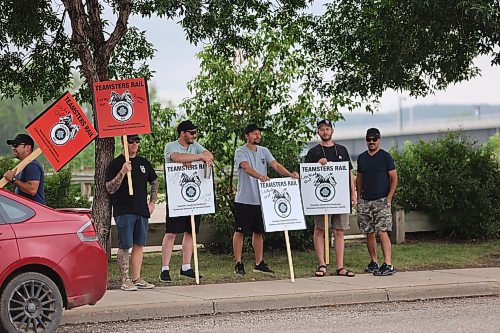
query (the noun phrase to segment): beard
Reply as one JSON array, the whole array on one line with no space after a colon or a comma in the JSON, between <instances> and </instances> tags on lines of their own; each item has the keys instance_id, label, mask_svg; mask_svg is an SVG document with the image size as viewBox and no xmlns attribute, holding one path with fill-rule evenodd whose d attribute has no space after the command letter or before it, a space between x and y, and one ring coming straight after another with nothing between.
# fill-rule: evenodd
<instances>
[{"instance_id":1,"label":"beard","mask_svg":"<svg viewBox=\"0 0 500 333\"><path fill-rule=\"evenodd\" d=\"M256 139L251 142L253 145L260 145L260 139Z\"/></svg>"},{"instance_id":2,"label":"beard","mask_svg":"<svg viewBox=\"0 0 500 333\"><path fill-rule=\"evenodd\" d=\"M328 136L320 136L321 141L325 142L329 142L332 138L332 135Z\"/></svg>"}]
</instances>

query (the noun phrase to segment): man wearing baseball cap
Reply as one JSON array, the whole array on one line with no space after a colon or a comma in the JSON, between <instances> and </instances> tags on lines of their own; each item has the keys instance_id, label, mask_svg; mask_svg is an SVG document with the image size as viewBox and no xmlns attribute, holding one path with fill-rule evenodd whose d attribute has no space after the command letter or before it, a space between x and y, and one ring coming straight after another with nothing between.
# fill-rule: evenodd
<instances>
[{"instance_id":1,"label":"man wearing baseball cap","mask_svg":"<svg viewBox=\"0 0 500 333\"><path fill-rule=\"evenodd\" d=\"M324 165L329 162L349 162L350 195L352 205L356 204L354 177L352 173L353 166L352 166L349 153L345 147L336 143L332 139L334 128L333 124L329 119L324 119L317 122L317 133L320 138L319 144L311 148L308 152L305 159L305 163L317 163ZM349 214L333 214L328 217L329 221L329 226L333 226L333 233L335 241L336 270L336 274L340 276L353 277L355 274L344 266L344 230L350 229L349 220ZM324 248L325 226L323 216L315 216L315 223L313 239L315 250L318 260L318 266L315 273L316 276L321 277L325 276L327 272L325 260L325 246Z\"/></svg>"},{"instance_id":2,"label":"man wearing baseball cap","mask_svg":"<svg viewBox=\"0 0 500 333\"><path fill-rule=\"evenodd\" d=\"M42 204L45 204L44 183L44 171L42 165L36 160L32 160L24 169L19 172L10 170L4 173L5 179L15 185L15 193ZM21 134L16 135L15 139L7 140L7 144L12 146L12 155L22 161L27 158L34 150L34 140L29 135L21 133Z\"/></svg>"},{"instance_id":3,"label":"man wearing baseball cap","mask_svg":"<svg viewBox=\"0 0 500 333\"><path fill-rule=\"evenodd\" d=\"M195 273L191 266L191 261L194 249L192 239L192 233L190 220L190 216L169 217L167 206L166 213L166 224L165 235L162 242L162 270L159 278L161 282L171 283L169 266L176 236L179 233L183 233L182 250L183 254L182 265L179 273L181 277L195 279ZM189 120L184 120L177 126L178 139L167 144L164 151L165 163L182 163L188 165L192 162L201 161L211 167L213 163L213 154L197 142L196 143L197 127ZM195 232L199 233L201 215L195 215Z\"/></svg>"},{"instance_id":4,"label":"man wearing baseball cap","mask_svg":"<svg viewBox=\"0 0 500 333\"><path fill-rule=\"evenodd\" d=\"M385 276L394 274L395 270L391 262L391 244L388 232L392 230L392 218L391 207L392 199L396 189L398 180L394 161L390 154L384 150L380 148L381 137L380 132L377 128L369 128L366 133L366 139L368 150L358 156L357 165L357 176L356 183L358 198L358 226L366 235L367 248L370 256L371 261L365 269L366 272L372 273L377 276ZM384 257L384 263L379 267L377 260L377 251L376 234L378 234L381 244Z\"/></svg>"},{"instance_id":5,"label":"man wearing baseball cap","mask_svg":"<svg viewBox=\"0 0 500 333\"><path fill-rule=\"evenodd\" d=\"M263 240L264 226L262 218L261 205L257 180L266 181L270 179L267 174L268 165L281 175L287 177L292 177L297 179L299 176L297 172L292 173L279 163L276 160L267 148L260 146L262 128L253 123L247 125L244 130L246 144L240 147L236 150L234 160L237 168L238 178L237 190L234 205L235 231L233 237L233 247L236 263L234 273L242 275L246 274L242 260L242 254L244 235L252 233L252 245L254 249L255 257L255 265L253 269L254 272L268 273L274 273L263 260Z\"/></svg>"}]
</instances>

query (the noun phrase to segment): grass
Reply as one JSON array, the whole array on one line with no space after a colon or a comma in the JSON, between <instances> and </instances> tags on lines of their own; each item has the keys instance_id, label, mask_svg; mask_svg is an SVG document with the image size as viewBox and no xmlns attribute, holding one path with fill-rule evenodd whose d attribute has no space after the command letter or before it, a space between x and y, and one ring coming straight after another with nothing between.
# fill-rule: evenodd
<instances>
[{"instance_id":1,"label":"grass","mask_svg":"<svg viewBox=\"0 0 500 333\"><path fill-rule=\"evenodd\" d=\"M500 240L493 241L469 243L457 243L432 240L428 241L412 241L392 246L392 261L397 271L409 271L439 269L466 268L500 266ZM200 273L203 277L202 283L207 284L250 281L289 279L289 269L286 250L273 252L265 252L264 258L269 267L276 272L272 275L252 272L254 260L253 253L245 253L243 257L247 273L244 277L234 274L234 262L231 255L213 254L207 251L198 251L199 267ZM344 258L345 266L356 273L362 273L369 260L365 244L361 241L346 241L345 254ZM295 278L313 277L317 262L315 252L311 250L304 252L292 252ZM142 276L146 281L160 284L158 277L161 270L161 253L145 253L142 271ZM182 257L181 252L175 252L170 263L172 285L187 285L195 283L189 279L179 278L179 273ZM109 288L117 288L120 284L120 275L115 256L109 263ZM335 259L333 249L330 250L330 264L328 268L328 273L333 274L335 270ZM379 262L384 260L379 245Z\"/></svg>"}]
</instances>

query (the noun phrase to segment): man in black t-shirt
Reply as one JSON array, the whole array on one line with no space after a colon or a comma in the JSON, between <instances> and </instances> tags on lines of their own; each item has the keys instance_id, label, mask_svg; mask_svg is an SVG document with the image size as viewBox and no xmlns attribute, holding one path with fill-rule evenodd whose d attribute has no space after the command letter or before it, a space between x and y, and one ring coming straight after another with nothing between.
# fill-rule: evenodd
<instances>
[{"instance_id":1,"label":"man in black t-shirt","mask_svg":"<svg viewBox=\"0 0 500 333\"><path fill-rule=\"evenodd\" d=\"M106 172L106 189L111 195L111 201L113 209L113 214L117 227L119 243L119 249L117 255L117 259L122 275L122 290L131 291L139 289L149 289L154 288L153 284L148 283L141 278L141 269L143 257L143 250L146 240L148 229L148 222L150 215L154 210L158 191L158 183L157 176L149 161L137 154L141 138L137 135L128 135L127 141L130 159L127 163L123 154L115 158L108 166ZM131 172L133 195L130 195L127 174ZM130 258L132 269L132 279L129 278L129 251L132 247ZM147 183L151 183L151 191L148 203Z\"/></svg>"},{"instance_id":2,"label":"man in black t-shirt","mask_svg":"<svg viewBox=\"0 0 500 333\"><path fill-rule=\"evenodd\" d=\"M324 165L328 162L340 162L349 161L350 177L350 191L352 204L356 205L356 199L354 181L352 170L353 169L348 151L344 146L337 144L332 140L333 131L333 125L331 121L325 119L317 122L317 133L321 139L320 143L309 150L305 159L305 163L317 163ZM329 216L329 225L333 225L333 231L335 242L336 264L337 269L336 271L337 275L349 277L353 277L354 273L344 267L343 259L344 255L344 230L350 229L349 220L349 214L334 214ZM318 260L318 267L315 273L316 276L321 277L326 275L325 253L324 240L325 235L324 224L324 216L315 216L315 224L313 241Z\"/></svg>"},{"instance_id":3,"label":"man in black t-shirt","mask_svg":"<svg viewBox=\"0 0 500 333\"><path fill-rule=\"evenodd\" d=\"M358 226L366 235L367 247L371 260L365 270L378 276L393 275L395 272L391 262L391 244L388 232L392 230L392 220L391 207L392 199L396 189L398 180L394 161L389 153L380 148L381 135L379 130L375 128L371 128L367 130L366 139L368 150L359 155L357 162L357 177L356 182L358 198ZM377 251L376 234L378 234L381 244L384 257L384 263L379 267L377 260Z\"/></svg>"}]
</instances>

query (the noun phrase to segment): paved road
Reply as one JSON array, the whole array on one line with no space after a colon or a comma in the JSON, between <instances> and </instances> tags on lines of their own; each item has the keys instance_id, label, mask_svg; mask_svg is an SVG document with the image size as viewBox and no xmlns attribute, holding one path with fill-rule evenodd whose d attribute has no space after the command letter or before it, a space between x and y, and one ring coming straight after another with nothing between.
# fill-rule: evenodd
<instances>
[{"instance_id":1,"label":"paved road","mask_svg":"<svg viewBox=\"0 0 500 333\"><path fill-rule=\"evenodd\" d=\"M249 331L263 333L290 332L305 332L309 333L318 332L409 332L483 332L500 332L500 297L481 297L462 299L431 300L427 301L380 303L278 311L258 312L249 312L210 316L198 316L183 318L172 318L164 320L154 320L83 325L73 326L69 325L60 327L58 333L114 333L118 332L125 333L188 332L236 332Z\"/></svg>"}]
</instances>

